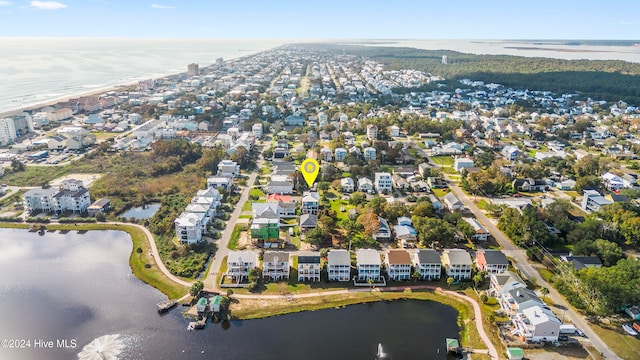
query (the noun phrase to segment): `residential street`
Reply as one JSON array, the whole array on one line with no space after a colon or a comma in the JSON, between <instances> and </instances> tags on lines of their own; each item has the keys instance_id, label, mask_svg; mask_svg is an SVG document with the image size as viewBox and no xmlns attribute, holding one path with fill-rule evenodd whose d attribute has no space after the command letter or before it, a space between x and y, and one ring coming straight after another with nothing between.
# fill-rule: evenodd
<instances>
[{"instance_id":1,"label":"residential street","mask_svg":"<svg viewBox=\"0 0 640 360\"><path fill-rule=\"evenodd\" d=\"M540 286L548 288L550 293L547 295L556 305L568 309L561 314L558 314L559 309L553 309L560 318L564 317L565 322L572 322L587 335L589 342L608 359L620 359L591 329L588 323L583 316L574 311L572 306L564 299L554 287L544 280L537 270L529 263L525 250L520 249L511 242L494 224L448 176L444 174L445 179L447 179L450 190L463 202L468 210L473 213L482 224L493 236L502 248L505 255L513 259L515 266L532 279Z\"/></svg>"}]
</instances>

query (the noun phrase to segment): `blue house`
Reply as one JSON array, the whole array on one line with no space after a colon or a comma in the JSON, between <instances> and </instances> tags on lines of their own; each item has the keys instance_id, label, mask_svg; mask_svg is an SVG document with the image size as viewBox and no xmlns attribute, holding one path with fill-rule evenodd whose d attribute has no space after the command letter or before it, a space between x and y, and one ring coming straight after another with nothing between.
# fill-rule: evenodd
<instances>
[{"instance_id":1,"label":"blue house","mask_svg":"<svg viewBox=\"0 0 640 360\"><path fill-rule=\"evenodd\" d=\"M285 124L291 126L304 126L305 120L303 116L297 115L290 115L285 118Z\"/></svg>"}]
</instances>

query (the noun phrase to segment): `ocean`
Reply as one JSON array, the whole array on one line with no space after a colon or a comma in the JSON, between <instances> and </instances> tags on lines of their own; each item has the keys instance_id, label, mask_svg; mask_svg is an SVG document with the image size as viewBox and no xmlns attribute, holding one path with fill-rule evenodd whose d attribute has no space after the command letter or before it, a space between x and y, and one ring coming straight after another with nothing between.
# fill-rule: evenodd
<instances>
[{"instance_id":1,"label":"ocean","mask_svg":"<svg viewBox=\"0 0 640 360\"><path fill-rule=\"evenodd\" d=\"M203 39L130 39L96 38L0 38L0 113L66 98L84 93L93 92L138 81L186 71L188 63L197 63L203 66L213 63L216 58L222 57L227 60L253 54L292 42L300 43L305 40L271 39L267 40ZM613 43L609 45L578 44L565 41L510 40L333 40L341 43L364 44L375 46L403 46L437 50L443 49L476 54L499 54L567 59L620 60L640 63L640 47Z\"/></svg>"}]
</instances>

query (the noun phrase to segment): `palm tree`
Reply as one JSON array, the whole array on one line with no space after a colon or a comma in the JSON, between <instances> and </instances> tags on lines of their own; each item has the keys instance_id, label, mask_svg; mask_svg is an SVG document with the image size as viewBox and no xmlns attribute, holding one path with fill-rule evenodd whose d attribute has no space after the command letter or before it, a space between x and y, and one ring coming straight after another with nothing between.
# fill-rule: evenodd
<instances>
[{"instance_id":1,"label":"palm tree","mask_svg":"<svg viewBox=\"0 0 640 360\"><path fill-rule=\"evenodd\" d=\"M452 277L448 277L446 281L449 287L451 287L451 286L455 281L456 280Z\"/></svg>"},{"instance_id":2,"label":"palm tree","mask_svg":"<svg viewBox=\"0 0 640 360\"><path fill-rule=\"evenodd\" d=\"M538 290L540 290L540 292L543 296L543 301L544 301L546 297L549 293L549 289L546 287L542 287Z\"/></svg>"}]
</instances>

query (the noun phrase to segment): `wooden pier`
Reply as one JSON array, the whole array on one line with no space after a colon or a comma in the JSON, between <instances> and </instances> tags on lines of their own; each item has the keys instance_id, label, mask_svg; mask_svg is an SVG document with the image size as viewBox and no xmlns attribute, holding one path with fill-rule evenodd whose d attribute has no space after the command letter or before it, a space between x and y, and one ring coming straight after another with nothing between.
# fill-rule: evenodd
<instances>
[{"instance_id":1,"label":"wooden pier","mask_svg":"<svg viewBox=\"0 0 640 360\"><path fill-rule=\"evenodd\" d=\"M156 304L158 312L163 313L169 310L175 306L177 305L177 301L173 300L166 300Z\"/></svg>"}]
</instances>

